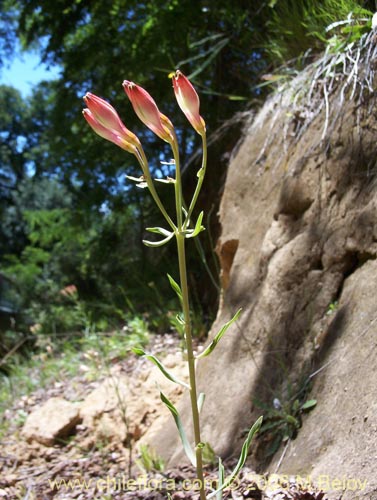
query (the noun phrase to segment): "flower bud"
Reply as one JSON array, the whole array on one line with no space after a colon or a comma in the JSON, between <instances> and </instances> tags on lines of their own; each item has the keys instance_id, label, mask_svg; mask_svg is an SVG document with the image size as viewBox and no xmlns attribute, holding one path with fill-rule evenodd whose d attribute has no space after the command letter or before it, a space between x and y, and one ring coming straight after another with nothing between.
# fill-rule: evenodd
<instances>
[{"instance_id":1,"label":"flower bud","mask_svg":"<svg viewBox=\"0 0 377 500\"><path fill-rule=\"evenodd\" d=\"M200 103L198 95L191 83L178 69L173 77L173 87L177 101L181 109L197 133L204 135L206 130L204 121L199 112Z\"/></svg>"},{"instance_id":2,"label":"flower bud","mask_svg":"<svg viewBox=\"0 0 377 500\"><path fill-rule=\"evenodd\" d=\"M141 121L159 137L169 143L173 142L175 137L174 128L170 120L160 112L154 100L146 90L132 82L125 80L123 83L123 87L132 105L135 112Z\"/></svg>"},{"instance_id":3,"label":"flower bud","mask_svg":"<svg viewBox=\"0 0 377 500\"><path fill-rule=\"evenodd\" d=\"M123 149L131 153L136 154L137 150L141 148L141 144L136 135L127 129L121 120L115 109L105 100L91 93L87 93L84 97L84 101L88 107L83 110L84 117L95 132L102 137L114 143Z\"/></svg>"}]
</instances>

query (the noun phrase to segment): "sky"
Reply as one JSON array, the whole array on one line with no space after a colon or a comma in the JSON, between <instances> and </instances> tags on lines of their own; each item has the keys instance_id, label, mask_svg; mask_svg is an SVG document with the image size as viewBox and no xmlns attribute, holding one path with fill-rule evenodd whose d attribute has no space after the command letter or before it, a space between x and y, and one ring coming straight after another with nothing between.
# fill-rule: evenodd
<instances>
[{"instance_id":1,"label":"sky","mask_svg":"<svg viewBox=\"0 0 377 500\"><path fill-rule=\"evenodd\" d=\"M51 80L58 76L59 70L57 67L47 69L46 65L40 63L40 57L38 53L29 53L17 54L12 62L5 65L0 71L0 84L4 84L14 86L22 93L23 97L29 95L34 85L35 85L42 80Z\"/></svg>"}]
</instances>

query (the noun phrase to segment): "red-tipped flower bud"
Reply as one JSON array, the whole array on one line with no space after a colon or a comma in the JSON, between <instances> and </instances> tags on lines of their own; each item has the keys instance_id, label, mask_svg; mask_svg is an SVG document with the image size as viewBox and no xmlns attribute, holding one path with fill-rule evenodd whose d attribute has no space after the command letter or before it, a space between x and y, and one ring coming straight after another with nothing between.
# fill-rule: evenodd
<instances>
[{"instance_id":1,"label":"red-tipped flower bud","mask_svg":"<svg viewBox=\"0 0 377 500\"><path fill-rule=\"evenodd\" d=\"M142 148L140 142L134 133L128 130L122 122L114 108L105 100L91 93L87 93L84 97L84 101L88 107L83 110L84 117L95 132L102 137L114 143L123 149L136 155L138 148Z\"/></svg>"},{"instance_id":2,"label":"red-tipped flower bud","mask_svg":"<svg viewBox=\"0 0 377 500\"><path fill-rule=\"evenodd\" d=\"M204 135L206 130L204 121L199 112L200 103L198 95L191 83L178 69L173 77L173 87L177 101L181 109L193 127L200 135Z\"/></svg>"},{"instance_id":3,"label":"red-tipped flower bud","mask_svg":"<svg viewBox=\"0 0 377 500\"><path fill-rule=\"evenodd\" d=\"M174 128L170 120L160 112L154 100L146 90L132 82L125 80L123 83L123 87L132 105L135 112L141 121L159 137L169 143L172 143L175 139Z\"/></svg>"}]
</instances>

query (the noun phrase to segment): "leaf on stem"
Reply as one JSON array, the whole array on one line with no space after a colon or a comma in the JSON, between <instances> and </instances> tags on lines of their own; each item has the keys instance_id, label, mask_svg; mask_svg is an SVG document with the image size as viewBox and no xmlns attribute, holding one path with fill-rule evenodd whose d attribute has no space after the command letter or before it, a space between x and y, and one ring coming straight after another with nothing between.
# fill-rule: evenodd
<instances>
[{"instance_id":1,"label":"leaf on stem","mask_svg":"<svg viewBox=\"0 0 377 500\"><path fill-rule=\"evenodd\" d=\"M146 228L146 230L152 233L163 235L163 236L168 237L172 235L174 235L174 233L170 231L160 227L150 227Z\"/></svg>"},{"instance_id":2,"label":"leaf on stem","mask_svg":"<svg viewBox=\"0 0 377 500\"><path fill-rule=\"evenodd\" d=\"M215 348L222 337L230 326L237 320L241 313L242 309L240 308L236 313L231 320L226 323L220 330L209 345L200 355L196 356L196 359L199 359L208 356Z\"/></svg>"},{"instance_id":3,"label":"leaf on stem","mask_svg":"<svg viewBox=\"0 0 377 500\"><path fill-rule=\"evenodd\" d=\"M261 415L257 420L251 428L245 441L243 444L240 456L238 461L234 469L230 475L225 482L223 482L222 486L207 496L207 500L209 500L214 497L218 495L219 492L230 486L240 471L243 467L246 461L248 453L249 448L252 440L254 436L259 430L262 424L263 418Z\"/></svg>"},{"instance_id":4,"label":"leaf on stem","mask_svg":"<svg viewBox=\"0 0 377 500\"><path fill-rule=\"evenodd\" d=\"M158 247L162 246L172 239L172 238L174 235L174 233L170 233L172 234L162 240L158 241L154 241L142 240L143 244L149 247Z\"/></svg>"},{"instance_id":5,"label":"leaf on stem","mask_svg":"<svg viewBox=\"0 0 377 500\"><path fill-rule=\"evenodd\" d=\"M144 356L149 360L156 365L166 378L171 381L188 389L190 389L190 386L186 383L182 381L177 378L165 368L165 367L154 355L146 353L144 350L138 347L133 347L132 351L139 356Z\"/></svg>"},{"instance_id":6,"label":"leaf on stem","mask_svg":"<svg viewBox=\"0 0 377 500\"><path fill-rule=\"evenodd\" d=\"M217 459L215 452L209 443L205 442L202 447L202 458L204 463L213 465L216 463Z\"/></svg>"},{"instance_id":7,"label":"leaf on stem","mask_svg":"<svg viewBox=\"0 0 377 500\"><path fill-rule=\"evenodd\" d=\"M171 413L173 417L177 427L182 443L186 455L194 467L196 467L196 457L192 448L188 440L182 424L181 418L180 417L178 411L162 391L160 391L160 397L162 401L167 407Z\"/></svg>"},{"instance_id":8,"label":"leaf on stem","mask_svg":"<svg viewBox=\"0 0 377 500\"><path fill-rule=\"evenodd\" d=\"M133 181L137 183L141 183L141 182L145 181L145 180L144 176L141 176L137 178L137 177L126 175L125 177L129 180Z\"/></svg>"},{"instance_id":9,"label":"leaf on stem","mask_svg":"<svg viewBox=\"0 0 377 500\"><path fill-rule=\"evenodd\" d=\"M177 314L176 317L177 321L181 326L185 326L185 321L183 317L181 315Z\"/></svg>"},{"instance_id":10,"label":"leaf on stem","mask_svg":"<svg viewBox=\"0 0 377 500\"><path fill-rule=\"evenodd\" d=\"M199 413L201 412L205 399L205 394L201 392L202 393L199 393L197 400L197 404Z\"/></svg>"},{"instance_id":11,"label":"leaf on stem","mask_svg":"<svg viewBox=\"0 0 377 500\"><path fill-rule=\"evenodd\" d=\"M306 401L301 407L301 410L308 410L314 408L315 405L316 407L317 402L318 401L314 399Z\"/></svg>"},{"instance_id":12,"label":"leaf on stem","mask_svg":"<svg viewBox=\"0 0 377 500\"><path fill-rule=\"evenodd\" d=\"M223 487L225 475L225 469L222 462L221 458L219 456L218 476L218 486L219 490L216 496L216 500L222 500L223 496L222 491L223 491Z\"/></svg>"},{"instance_id":13,"label":"leaf on stem","mask_svg":"<svg viewBox=\"0 0 377 500\"><path fill-rule=\"evenodd\" d=\"M158 182L168 184L174 184L176 182L175 179L171 178L164 179L160 179L156 178L155 181Z\"/></svg>"},{"instance_id":14,"label":"leaf on stem","mask_svg":"<svg viewBox=\"0 0 377 500\"><path fill-rule=\"evenodd\" d=\"M199 215L194 229L193 231L187 234L186 233L186 238L192 238L197 236L201 231L205 230L204 226L202 226L202 222L204 213L202 210Z\"/></svg>"},{"instance_id":15,"label":"leaf on stem","mask_svg":"<svg viewBox=\"0 0 377 500\"><path fill-rule=\"evenodd\" d=\"M182 300L182 292L180 287L177 282L173 279L171 275L167 274L170 284L172 288L175 292L180 300L181 302Z\"/></svg>"}]
</instances>

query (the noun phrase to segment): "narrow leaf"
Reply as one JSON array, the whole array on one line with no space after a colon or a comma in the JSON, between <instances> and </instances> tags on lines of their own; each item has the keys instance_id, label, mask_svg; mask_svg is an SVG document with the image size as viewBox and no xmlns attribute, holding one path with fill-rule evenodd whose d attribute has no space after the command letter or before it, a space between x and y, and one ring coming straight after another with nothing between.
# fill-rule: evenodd
<instances>
[{"instance_id":1,"label":"narrow leaf","mask_svg":"<svg viewBox=\"0 0 377 500\"><path fill-rule=\"evenodd\" d=\"M168 184L174 184L176 182L175 179L169 178L165 179L155 179L156 183L157 182Z\"/></svg>"},{"instance_id":2,"label":"narrow leaf","mask_svg":"<svg viewBox=\"0 0 377 500\"><path fill-rule=\"evenodd\" d=\"M167 274L170 284L172 288L175 292L180 300L181 302L182 300L182 294L181 289L177 282L168 274Z\"/></svg>"},{"instance_id":3,"label":"narrow leaf","mask_svg":"<svg viewBox=\"0 0 377 500\"><path fill-rule=\"evenodd\" d=\"M178 322L181 326L185 326L185 321L183 317L181 315L178 314L177 313L176 318Z\"/></svg>"},{"instance_id":4,"label":"narrow leaf","mask_svg":"<svg viewBox=\"0 0 377 500\"><path fill-rule=\"evenodd\" d=\"M222 492L223 488L225 473L225 469L222 462L221 458L219 456L218 476L218 484L219 490L216 496L216 500L222 500L223 496Z\"/></svg>"},{"instance_id":5,"label":"narrow leaf","mask_svg":"<svg viewBox=\"0 0 377 500\"><path fill-rule=\"evenodd\" d=\"M126 175L126 178L132 181L139 183L145 181L144 176L141 176L138 178L132 176Z\"/></svg>"},{"instance_id":6,"label":"narrow leaf","mask_svg":"<svg viewBox=\"0 0 377 500\"><path fill-rule=\"evenodd\" d=\"M168 371L165 367L154 355L146 353L143 349L139 348L134 348L132 349L134 353L140 356L144 356L145 357L158 367L159 369L167 379L171 381L188 389L190 389L190 386L186 383L182 381L175 377L172 373Z\"/></svg>"},{"instance_id":7,"label":"narrow leaf","mask_svg":"<svg viewBox=\"0 0 377 500\"><path fill-rule=\"evenodd\" d=\"M186 238L191 238L196 237L199 233L205 229L202 225L202 223L204 212L202 211L199 215L194 229L192 233L186 235Z\"/></svg>"},{"instance_id":8,"label":"narrow leaf","mask_svg":"<svg viewBox=\"0 0 377 500\"><path fill-rule=\"evenodd\" d=\"M162 235L166 237L168 237L175 233L172 233L172 232L160 227L150 227L146 228L146 230L152 233L154 233Z\"/></svg>"},{"instance_id":9,"label":"narrow leaf","mask_svg":"<svg viewBox=\"0 0 377 500\"><path fill-rule=\"evenodd\" d=\"M207 496L207 500L209 500L217 495L221 491L230 486L244 465L246 461L250 445L253 438L260 428L264 417L260 416L251 428L245 441L243 444L240 456L238 461L234 469L230 475L220 488L213 492Z\"/></svg>"},{"instance_id":10,"label":"narrow leaf","mask_svg":"<svg viewBox=\"0 0 377 500\"><path fill-rule=\"evenodd\" d=\"M199 413L201 412L205 399L205 394L201 392L202 393L199 393L197 400L197 404Z\"/></svg>"},{"instance_id":11,"label":"narrow leaf","mask_svg":"<svg viewBox=\"0 0 377 500\"><path fill-rule=\"evenodd\" d=\"M154 241L142 240L144 245L148 246L149 247L158 247L162 246L172 239L172 238L174 235L174 233L171 233L171 235L164 239L159 241Z\"/></svg>"},{"instance_id":12,"label":"narrow leaf","mask_svg":"<svg viewBox=\"0 0 377 500\"><path fill-rule=\"evenodd\" d=\"M240 308L236 313L231 320L226 323L220 330L209 345L200 355L196 356L197 360L198 359L208 356L213 351L220 340L230 326L237 320L241 313L242 309Z\"/></svg>"},{"instance_id":13,"label":"narrow leaf","mask_svg":"<svg viewBox=\"0 0 377 500\"><path fill-rule=\"evenodd\" d=\"M176 424L186 455L194 467L196 467L196 457L192 448L188 440L182 424L182 422L178 412L174 405L173 405L162 391L160 391L160 397L162 401L167 407L171 413Z\"/></svg>"}]
</instances>

